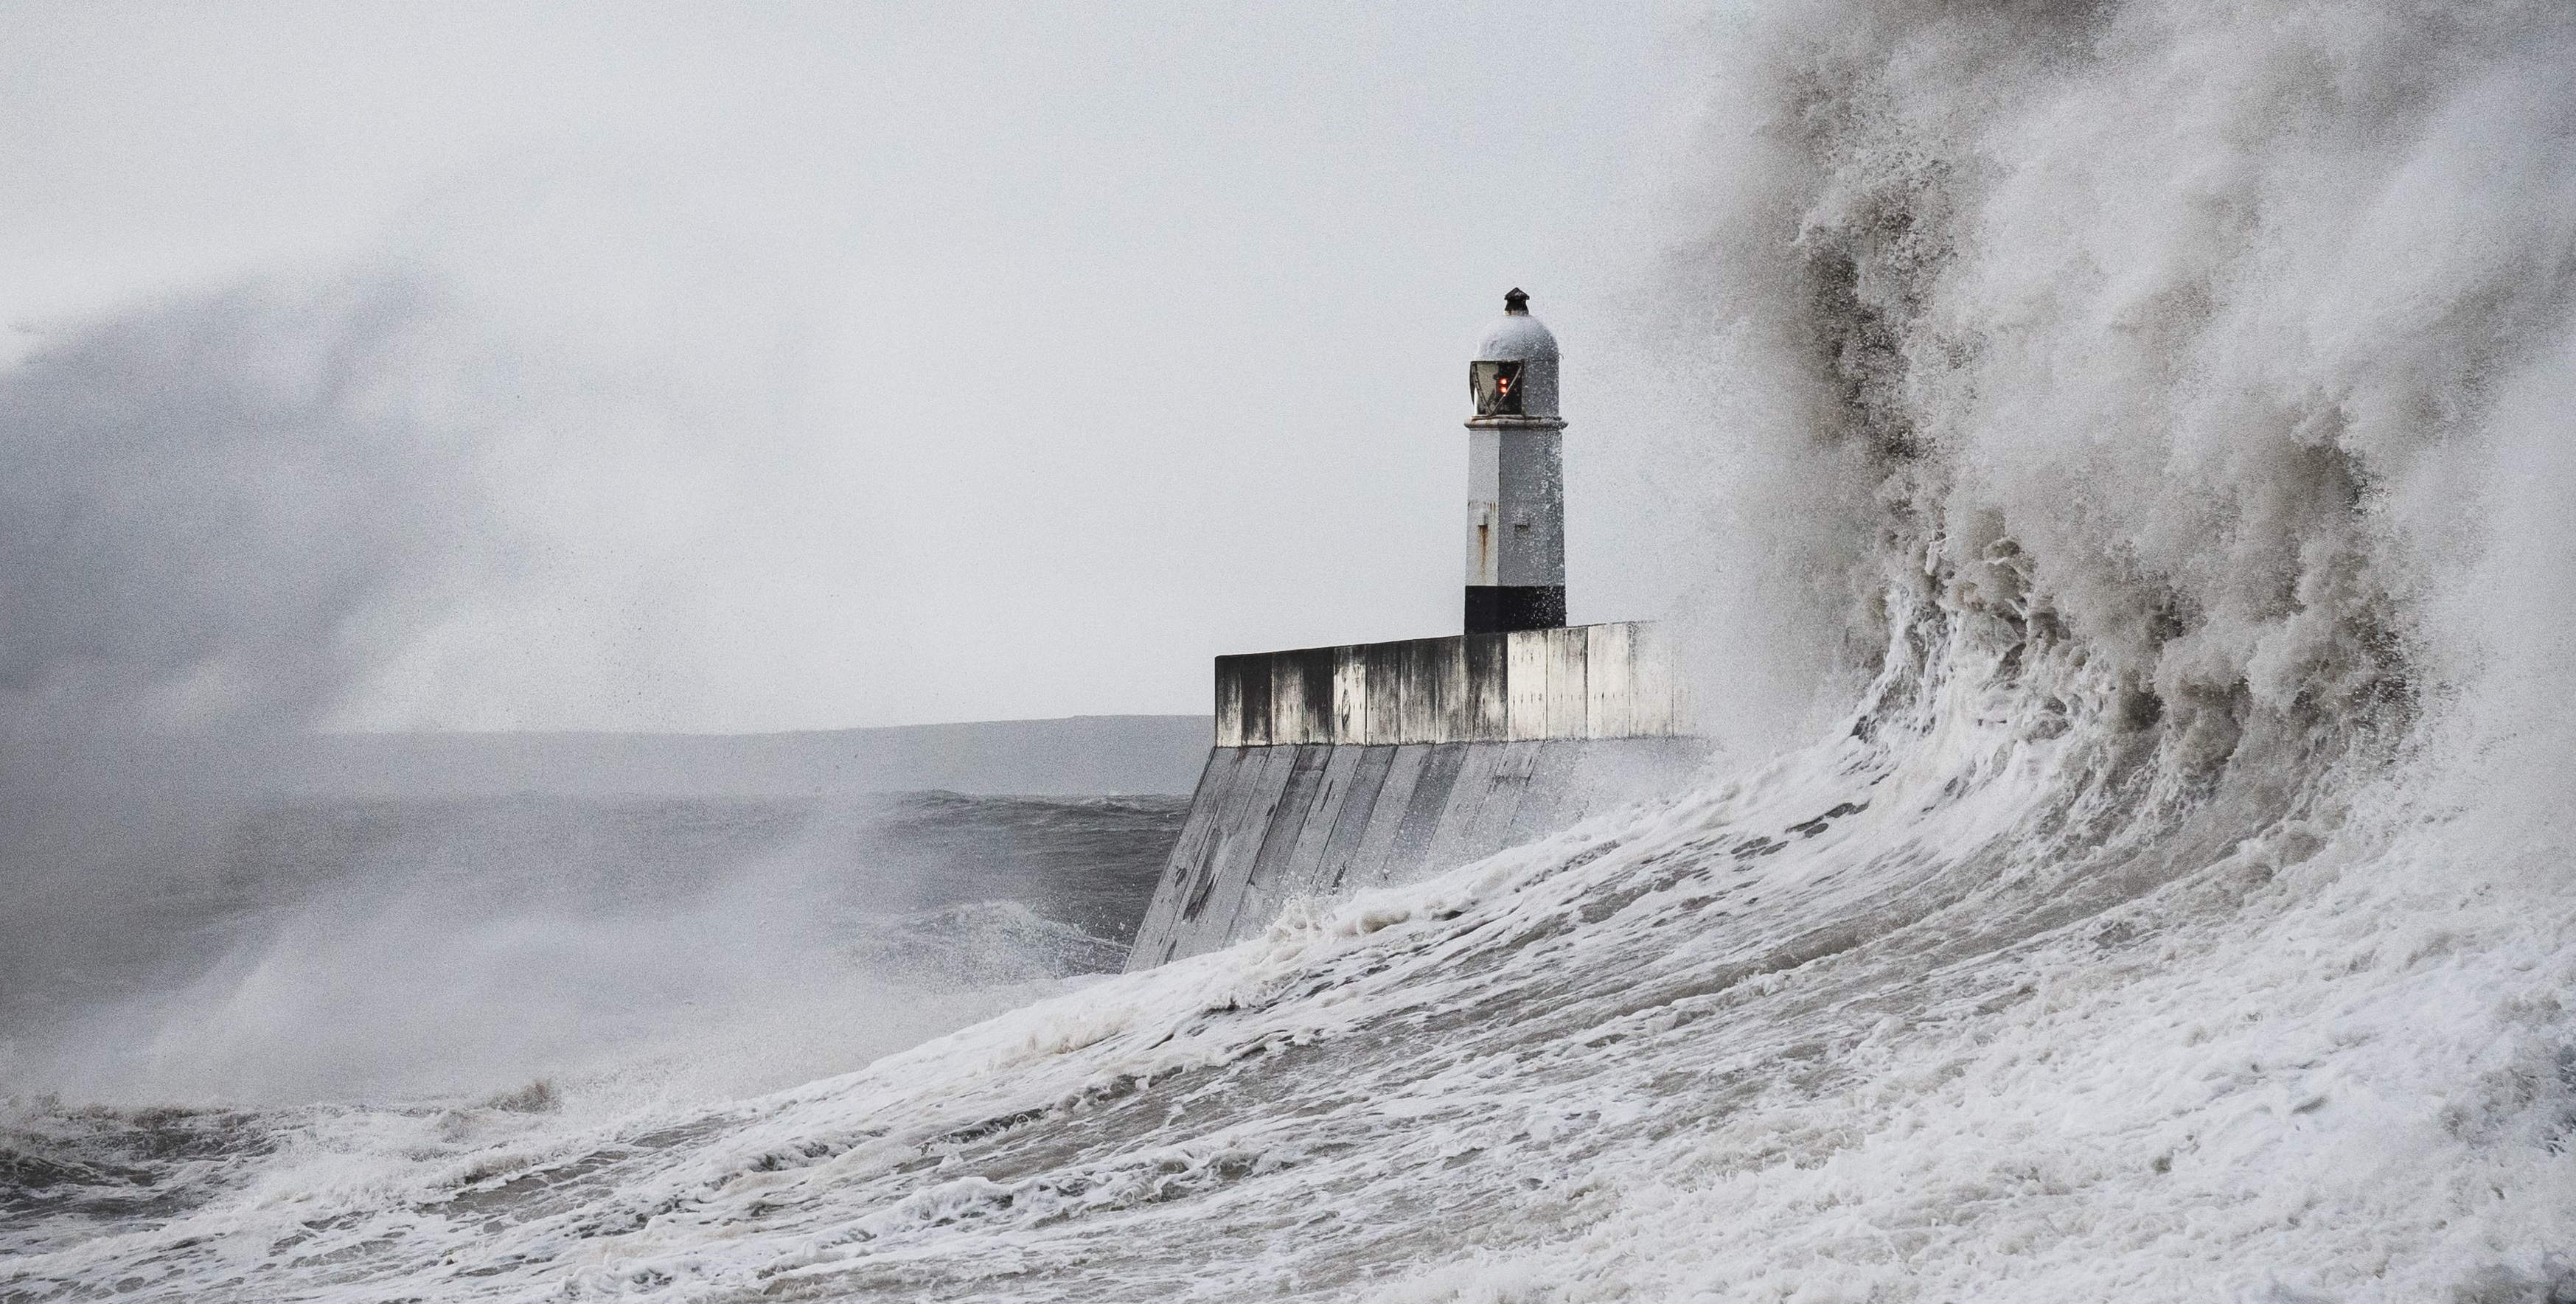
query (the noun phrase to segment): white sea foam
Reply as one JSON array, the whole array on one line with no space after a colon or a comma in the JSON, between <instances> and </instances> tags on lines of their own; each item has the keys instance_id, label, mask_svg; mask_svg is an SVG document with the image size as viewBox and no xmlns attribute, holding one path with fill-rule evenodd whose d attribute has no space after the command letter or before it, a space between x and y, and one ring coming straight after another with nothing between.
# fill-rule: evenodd
<instances>
[{"instance_id":1,"label":"white sea foam","mask_svg":"<svg viewBox=\"0 0 2576 1304\"><path fill-rule=\"evenodd\" d=\"M2172 0L2122 6L1822 4L1742 12L1722 28L1702 253L1676 276L1715 304L1730 423L1758 411L1796 426L1715 436L1747 480L1797 492L1730 510L1785 567L1713 585L1705 602L1785 604L1787 629L1848 629L1868 685L1829 740L1415 886L1290 915L1244 946L1051 997L832 1079L723 1108L534 1096L438 1110L344 1108L166 1120L24 1108L18 1126L73 1155L126 1156L170 1207L112 1224L67 1209L37 1221L0 1281L29 1300L120 1282L139 1298L1351 1298L1393 1300L2560 1300L2576 1293L2576 880L2568 852L2571 491L2569 281L2576 273L2576 15L2548 5L2260 7ZM195 1135L207 1156L178 1165L143 1153Z\"/></svg>"}]
</instances>

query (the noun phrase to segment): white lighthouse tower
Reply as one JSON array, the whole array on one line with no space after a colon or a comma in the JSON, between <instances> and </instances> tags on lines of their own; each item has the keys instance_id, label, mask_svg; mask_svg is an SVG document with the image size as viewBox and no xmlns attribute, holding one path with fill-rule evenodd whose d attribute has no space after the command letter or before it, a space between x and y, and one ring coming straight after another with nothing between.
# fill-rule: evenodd
<instances>
[{"instance_id":1,"label":"white lighthouse tower","mask_svg":"<svg viewBox=\"0 0 2576 1304\"><path fill-rule=\"evenodd\" d=\"M1668 640L1645 621L1566 626L1558 345L1517 288L1506 296L1506 314L1482 334L1471 362L1470 485L1464 634L1217 656L1213 667L1214 738L1208 761L1127 963L1131 972L1228 945L1268 928L1294 898L1339 899L1366 887L1418 882L1650 790L1664 776L1689 775L1709 744L1692 737Z\"/></svg>"},{"instance_id":2,"label":"white lighthouse tower","mask_svg":"<svg viewBox=\"0 0 2576 1304\"><path fill-rule=\"evenodd\" d=\"M1476 414L1466 423L1470 433L1469 489L1464 628L1468 634L1559 628L1566 625L1561 432L1566 424L1558 414L1558 345L1549 330L1527 311L1528 295L1516 287L1505 296L1506 314L1482 334L1469 374Z\"/></svg>"}]
</instances>

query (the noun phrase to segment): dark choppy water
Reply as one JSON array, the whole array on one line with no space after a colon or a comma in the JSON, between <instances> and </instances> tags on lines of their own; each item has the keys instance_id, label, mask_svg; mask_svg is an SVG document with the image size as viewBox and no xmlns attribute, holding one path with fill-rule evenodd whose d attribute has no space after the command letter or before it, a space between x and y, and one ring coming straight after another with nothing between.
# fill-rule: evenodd
<instances>
[{"instance_id":1,"label":"dark choppy water","mask_svg":"<svg viewBox=\"0 0 2576 1304\"><path fill-rule=\"evenodd\" d=\"M1119 967L1188 803L1180 797L1037 798L918 793L834 799L500 799L334 802L257 809L184 863L67 920L50 951L5 962L8 1039L0 1045L0 1091L141 1105L398 1099L507 1090L540 1076L652 1070L729 1092L854 1065L1045 988Z\"/></svg>"}]
</instances>

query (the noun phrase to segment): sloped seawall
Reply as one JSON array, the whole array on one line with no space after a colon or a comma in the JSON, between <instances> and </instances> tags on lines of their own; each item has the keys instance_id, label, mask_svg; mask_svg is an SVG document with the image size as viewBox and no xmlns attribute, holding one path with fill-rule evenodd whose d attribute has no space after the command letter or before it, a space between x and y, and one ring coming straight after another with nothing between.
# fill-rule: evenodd
<instances>
[{"instance_id":1,"label":"sloped seawall","mask_svg":"<svg viewBox=\"0 0 2576 1304\"><path fill-rule=\"evenodd\" d=\"M1668 653L1651 625L1626 623L1219 657L1216 736L1184 829L1167 864L1127 966L1137 970L1224 946L1265 928L1292 897L1341 898L1369 888L1417 881L1575 822L1594 810L1665 788L1706 751L1705 741L1685 736Z\"/></svg>"}]
</instances>

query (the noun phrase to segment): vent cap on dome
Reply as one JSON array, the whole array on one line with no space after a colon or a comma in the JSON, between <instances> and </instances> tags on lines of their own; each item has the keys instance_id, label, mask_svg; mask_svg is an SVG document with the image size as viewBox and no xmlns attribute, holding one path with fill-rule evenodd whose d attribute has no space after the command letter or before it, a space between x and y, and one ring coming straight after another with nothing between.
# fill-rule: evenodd
<instances>
[{"instance_id":1,"label":"vent cap on dome","mask_svg":"<svg viewBox=\"0 0 2576 1304\"><path fill-rule=\"evenodd\" d=\"M1477 361L1508 361L1557 360L1559 355L1555 337L1542 323L1528 312L1528 294L1516 287L1505 295L1506 315L1488 326L1480 339L1475 356Z\"/></svg>"}]
</instances>

